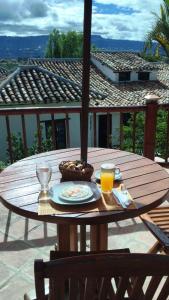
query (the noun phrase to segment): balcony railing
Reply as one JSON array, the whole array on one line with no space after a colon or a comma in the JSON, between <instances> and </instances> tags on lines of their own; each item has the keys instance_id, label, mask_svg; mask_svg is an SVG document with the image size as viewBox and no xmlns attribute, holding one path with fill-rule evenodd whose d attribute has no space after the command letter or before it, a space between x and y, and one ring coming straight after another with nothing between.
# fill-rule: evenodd
<instances>
[{"instance_id":1,"label":"balcony railing","mask_svg":"<svg viewBox=\"0 0 169 300\"><path fill-rule=\"evenodd\" d=\"M117 112L120 114L120 122L119 145L115 146L121 149L125 149L125 140L124 121L126 114L132 116L130 124L131 130L131 138L130 149L127 150L138 153L138 143L136 146L137 116L140 111L145 115L145 122L143 136L144 141L140 144L141 153L145 156L153 160L156 152L156 127L158 110L162 109L167 114L166 123L165 142L163 146L163 156L165 160L165 166L168 162L169 152L169 105L159 105L156 101L152 101L143 106L123 107L93 107L89 108L89 113L92 117L93 120L92 125L92 141L91 146L98 147L98 125L97 118L99 114L107 114L107 143L106 147L112 147L113 142L113 138L109 121L112 113ZM78 115L80 116L79 120L81 121L81 107L59 107L55 108L51 107L31 107L29 108L0 108L0 118L5 118L6 128L0 130L6 130L7 136L8 159L11 163L15 161L14 152L12 141L13 128L10 121L11 116L19 116L21 126L20 130L23 146L24 155L25 157L29 155L28 148L29 126L26 125L25 118L26 116L31 115L36 118L36 125L38 152L43 152L42 139L41 116L48 114L51 120L51 131L52 149L57 149L55 126L55 118L61 114L65 116L66 140L66 148L69 148L71 144L70 123L70 115ZM74 133L76 135L76 127ZM110 138L111 136L111 143L110 144ZM80 144L76 146L80 146Z\"/></svg>"}]
</instances>

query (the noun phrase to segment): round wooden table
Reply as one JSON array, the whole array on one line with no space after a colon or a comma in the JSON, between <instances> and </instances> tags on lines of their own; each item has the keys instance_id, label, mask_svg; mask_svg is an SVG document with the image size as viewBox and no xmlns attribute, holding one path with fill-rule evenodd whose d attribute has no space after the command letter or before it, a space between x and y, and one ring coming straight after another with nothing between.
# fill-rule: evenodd
<instances>
[{"instance_id":1,"label":"round wooden table","mask_svg":"<svg viewBox=\"0 0 169 300\"><path fill-rule=\"evenodd\" d=\"M80 159L80 148L70 148L43 153L23 159L7 167L0 175L0 196L3 204L12 211L25 217L58 224L58 250L77 250L78 236L77 229L77 225L80 225L81 231L80 237L81 241L81 250L85 250L85 228L87 224L91 225L90 232L90 245L91 250L103 250L107 248L107 228L108 223L134 217L146 212L159 205L167 196L169 189L169 175L162 167L153 161L138 155L128 152L113 149L91 148L88 149L88 162L94 166L95 171L100 169L101 164L105 162L111 162L117 165L121 170L123 180L133 199L135 204L135 208L128 210L110 210L100 209L93 211L88 204L85 210L78 206L75 211L68 208L55 215L38 215L38 199L40 186L36 176L36 164L41 158L51 163L53 172L50 185L60 182L61 175L58 169L59 163L63 160L71 160Z\"/></svg>"}]
</instances>

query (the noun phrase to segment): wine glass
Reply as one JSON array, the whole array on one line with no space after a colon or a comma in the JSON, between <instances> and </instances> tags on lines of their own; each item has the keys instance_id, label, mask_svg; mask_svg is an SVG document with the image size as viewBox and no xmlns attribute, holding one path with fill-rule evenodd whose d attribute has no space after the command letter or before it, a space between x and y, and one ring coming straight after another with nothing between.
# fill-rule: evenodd
<instances>
[{"instance_id":1,"label":"wine glass","mask_svg":"<svg viewBox=\"0 0 169 300\"><path fill-rule=\"evenodd\" d=\"M41 184L41 191L44 192L48 191L49 190L49 186L48 185L51 178L52 173L52 169L49 163L45 162L46 161L41 161L36 164L36 174L40 184Z\"/></svg>"}]
</instances>

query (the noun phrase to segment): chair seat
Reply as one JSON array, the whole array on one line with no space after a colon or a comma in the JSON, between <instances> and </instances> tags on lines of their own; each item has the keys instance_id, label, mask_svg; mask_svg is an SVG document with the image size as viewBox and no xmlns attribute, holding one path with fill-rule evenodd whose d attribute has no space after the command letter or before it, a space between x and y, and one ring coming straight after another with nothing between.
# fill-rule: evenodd
<instances>
[{"instance_id":1,"label":"chair seat","mask_svg":"<svg viewBox=\"0 0 169 300\"><path fill-rule=\"evenodd\" d=\"M156 238L159 241L151 248L150 252L156 253L155 252L163 250L166 254L169 254L169 208L168 201L165 201L162 205L152 210L145 214L141 215L141 218L144 223L151 232Z\"/></svg>"}]
</instances>

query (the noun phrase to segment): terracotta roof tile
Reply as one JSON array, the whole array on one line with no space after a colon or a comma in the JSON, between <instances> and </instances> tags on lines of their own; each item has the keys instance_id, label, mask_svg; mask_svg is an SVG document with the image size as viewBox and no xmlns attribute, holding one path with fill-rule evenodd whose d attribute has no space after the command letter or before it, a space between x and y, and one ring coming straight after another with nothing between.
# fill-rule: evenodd
<instances>
[{"instance_id":1,"label":"terracotta roof tile","mask_svg":"<svg viewBox=\"0 0 169 300\"><path fill-rule=\"evenodd\" d=\"M71 81L39 67L31 65L33 66L24 66L19 68L13 73L9 76L7 80L1 83L0 88L0 104L28 104L48 104L64 102L79 102L82 96L81 87L78 83L71 82ZM91 91L90 96L91 100L106 97L102 94L98 94L97 91Z\"/></svg>"},{"instance_id":2,"label":"terracotta roof tile","mask_svg":"<svg viewBox=\"0 0 169 300\"><path fill-rule=\"evenodd\" d=\"M160 64L157 66L159 70L158 73L158 81L139 81L122 83L114 83L108 79L91 63L90 74L90 87L93 89L108 96L103 99L99 99L99 93L96 100L91 100L90 103L91 106L121 106L144 105L145 101L144 97L148 92L156 94L160 97L159 103L169 103L169 65L165 64ZM30 63L40 66L54 72L59 75L72 80L77 83L81 83L82 77L82 60L78 59L32 59Z\"/></svg>"},{"instance_id":3,"label":"terracotta roof tile","mask_svg":"<svg viewBox=\"0 0 169 300\"><path fill-rule=\"evenodd\" d=\"M138 71L158 69L158 65L155 63L148 62L143 59L138 53L132 52L102 52L98 52L92 53L91 57L96 59L102 63L102 65L106 65L114 71L118 72L121 71L131 71L133 70Z\"/></svg>"}]
</instances>

